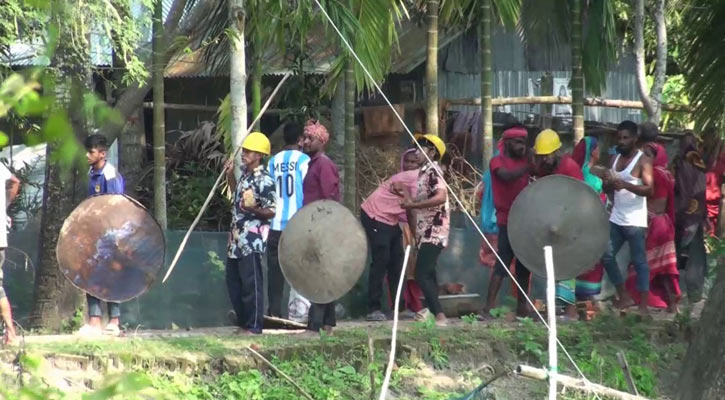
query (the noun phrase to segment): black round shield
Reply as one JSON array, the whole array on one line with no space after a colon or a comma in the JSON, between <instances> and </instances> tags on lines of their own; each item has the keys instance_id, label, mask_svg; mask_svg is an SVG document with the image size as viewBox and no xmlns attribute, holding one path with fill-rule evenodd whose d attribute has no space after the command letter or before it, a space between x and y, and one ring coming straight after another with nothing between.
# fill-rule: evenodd
<instances>
[{"instance_id":1,"label":"black round shield","mask_svg":"<svg viewBox=\"0 0 725 400\"><path fill-rule=\"evenodd\" d=\"M80 289L104 301L121 302L130 300L144 293L155 280L158 273L163 266L166 248L164 235L160 226L150 213L138 202L124 195L116 194L109 194L90 197L82 202L65 220L58 239L56 254L61 271L71 283Z\"/></svg>"}]
</instances>

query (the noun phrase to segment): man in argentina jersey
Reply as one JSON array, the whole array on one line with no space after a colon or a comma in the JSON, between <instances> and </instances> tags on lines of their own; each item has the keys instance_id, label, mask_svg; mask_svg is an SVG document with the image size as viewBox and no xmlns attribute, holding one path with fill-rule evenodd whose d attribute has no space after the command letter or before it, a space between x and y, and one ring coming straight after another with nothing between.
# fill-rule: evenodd
<instances>
[{"instance_id":1,"label":"man in argentina jersey","mask_svg":"<svg viewBox=\"0 0 725 400\"><path fill-rule=\"evenodd\" d=\"M280 267L278 257L278 246L281 235L287 223L292 217L303 206L303 181L307 172L310 157L299 150L298 140L302 134L302 125L292 122L285 125L284 134L285 147L270 159L268 165L268 170L275 183L277 204L276 213L272 221L268 239L268 296L269 302L268 315L282 318L282 300L285 280Z\"/></svg>"}]
</instances>

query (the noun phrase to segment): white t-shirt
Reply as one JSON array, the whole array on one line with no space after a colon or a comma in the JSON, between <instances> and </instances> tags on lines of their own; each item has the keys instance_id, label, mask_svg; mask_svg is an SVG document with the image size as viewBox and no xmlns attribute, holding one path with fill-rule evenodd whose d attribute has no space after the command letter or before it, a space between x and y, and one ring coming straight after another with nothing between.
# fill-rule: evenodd
<instances>
[{"instance_id":1,"label":"white t-shirt","mask_svg":"<svg viewBox=\"0 0 725 400\"><path fill-rule=\"evenodd\" d=\"M5 248L8 246L7 239L7 209L6 186L7 181L11 179L12 175L11 173L4 164L0 163L0 185L1 183L0 192L0 248Z\"/></svg>"}]
</instances>

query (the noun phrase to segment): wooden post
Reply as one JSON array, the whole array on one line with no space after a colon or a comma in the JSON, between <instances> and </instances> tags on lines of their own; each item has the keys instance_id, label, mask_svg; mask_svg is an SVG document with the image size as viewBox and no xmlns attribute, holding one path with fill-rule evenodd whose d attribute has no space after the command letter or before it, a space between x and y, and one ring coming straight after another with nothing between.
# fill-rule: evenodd
<instances>
[{"instance_id":1,"label":"wooden post","mask_svg":"<svg viewBox=\"0 0 725 400\"><path fill-rule=\"evenodd\" d=\"M630 392L638 396L638 392L627 361L625 355L623 351L617 351L617 358L621 368L622 368Z\"/></svg>"}]
</instances>

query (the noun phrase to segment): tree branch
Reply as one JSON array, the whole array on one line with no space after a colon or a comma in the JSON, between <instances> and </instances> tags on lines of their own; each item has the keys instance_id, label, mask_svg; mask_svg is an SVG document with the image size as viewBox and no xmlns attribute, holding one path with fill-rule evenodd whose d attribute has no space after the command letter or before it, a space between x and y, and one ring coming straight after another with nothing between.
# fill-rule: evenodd
<instances>
[{"instance_id":1,"label":"tree branch","mask_svg":"<svg viewBox=\"0 0 725 400\"><path fill-rule=\"evenodd\" d=\"M647 90L645 66L644 43L644 0L634 0L635 6L634 31L634 53L636 60L636 76L638 89L640 97L646 111L651 118L655 114L652 100L649 96Z\"/></svg>"},{"instance_id":2,"label":"tree branch","mask_svg":"<svg viewBox=\"0 0 725 400\"><path fill-rule=\"evenodd\" d=\"M164 42L172 45L174 37L183 36L189 36L197 26L206 13L209 6L214 0L199 0L182 21L183 12L188 0L175 0L164 24L165 28ZM99 130L111 142L117 138L125 125L126 121L136 108L141 107L145 97L152 87L150 78L140 85L126 88L119 97L114 109L120 113L122 124L110 123ZM164 65L168 65L169 60L178 52L178 46L169 46L164 57ZM148 49L145 63L146 68L150 70L152 65L151 48L150 42L141 47Z\"/></svg>"}]
</instances>

